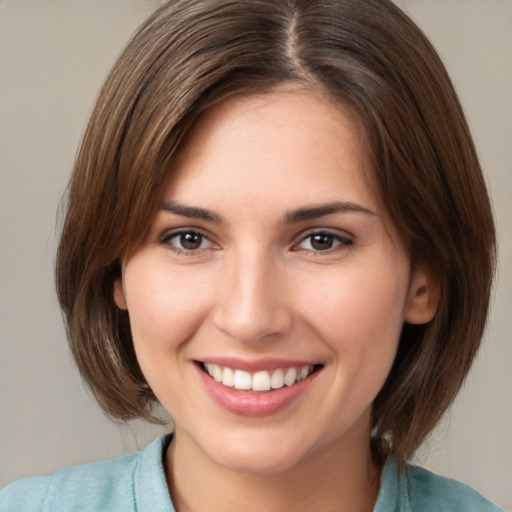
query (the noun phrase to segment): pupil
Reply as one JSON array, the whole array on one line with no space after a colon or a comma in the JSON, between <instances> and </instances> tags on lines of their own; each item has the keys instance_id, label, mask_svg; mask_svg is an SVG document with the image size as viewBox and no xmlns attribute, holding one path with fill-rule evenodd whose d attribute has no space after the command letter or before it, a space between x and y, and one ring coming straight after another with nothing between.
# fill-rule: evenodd
<instances>
[{"instance_id":1,"label":"pupil","mask_svg":"<svg viewBox=\"0 0 512 512\"><path fill-rule=\"evenodd\" d=\"M311 245L314 249L319 250L326 250L331 248L333 243L333 236L326 234L317 234L312 236Z\"/></svg>"},{"instance_id":2,"label":"pupil","mask_svg":"<svg viewBox=\"0 0 512 512\"><path fill-rule=\"evenodd\" d=\"M202 239L201 235L194 233L185 233L180 236L180 242L183 248L190 250L196 249L200 247Z\"/></svg>"}]
</instances>

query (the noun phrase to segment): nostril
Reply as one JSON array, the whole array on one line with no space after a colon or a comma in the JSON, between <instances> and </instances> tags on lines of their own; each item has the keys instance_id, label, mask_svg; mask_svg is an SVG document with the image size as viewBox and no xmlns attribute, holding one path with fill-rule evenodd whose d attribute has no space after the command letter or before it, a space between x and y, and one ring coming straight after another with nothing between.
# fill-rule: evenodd
<instances>
[{"instance_id":1,"label":"nostril","mask_svg":"<svg viewBox=\"0 0 512 512\"><path fill-rule=\"evenodd\" d=\"M217 328L231 338L243 343L251 343L263 341L269 341L288 332L292 324L292 318L290 314L283 309L273 306L268 306L252 310L242 305L236 310L235 308L218 311L214 318L214 322Z\"/></svg>"}]
</instances>

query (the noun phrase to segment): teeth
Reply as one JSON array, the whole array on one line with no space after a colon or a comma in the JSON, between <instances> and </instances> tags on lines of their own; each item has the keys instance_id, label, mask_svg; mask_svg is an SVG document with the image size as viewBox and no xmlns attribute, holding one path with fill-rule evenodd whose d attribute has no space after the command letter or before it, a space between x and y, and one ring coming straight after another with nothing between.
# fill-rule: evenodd
<instances>
[{"instance_id":1,"label":"teeth","mask_svg":"<svg viewBox=\"0 0 512 512\"><path fill-rule=\"evenodd\" d=\"M233 385L235 389L242 390L250 390L252 387L252 377L250 373L245 371L239 370L235 370L234 374L234 378Z\"/></svg>"},{"instance_id":2,"label":"teeth","mask_svg":"<svg viewBox=\"0 0 512 512\"><path fill-rule=\"evenodd\" d=\"M283 387L284 385L284 379L283 370L279 369L278 368L273 374L271 378L271 382L270 384L272 389L278 389Z\"/></svg>"},{"instance_id":3,"label":"teeth","mask_svg":"<svg viewBox=\"0 0 512 512\"><path fill-rule=\"evenodd\" d=\"M296 382L297 374L297 370L294 368L289 368L286 372L284 376L284 381L285 385L290 386Z\"/></svg>"},{"instance_id":4,"label":"teeth","mask_svg":"<svg viewBox=\"0 0 512 512\"><path fill-rule=\"evenodd\" d=\"M279 389L285 386L290 386L308 377L313 372L313 366L295 367L284 369L277 369L271 373L267 371L259 371L252 374L246 371L238 370L209 363L205 363L204 367L207 373L217 382L221 383L227 387L232 387L238 390L263 392L273 389Z\"/></svg>"},{"instance_id":5,"label":"teeth","mask_svg":"<svg viewBox=\"0 0 512 512\"><path fill-rule=\"evenodd\" d=\"M231 368L227 367L224 367L222 377L222 384L228 387L230 387L234 386L234 372Z\"/></svg>"},{"instance_id":6,"label":"teeth","mask_svg":"<svg viewBox=\"0 0 512 512\"><path fill-rule=\"evenodd\" d=\"M271 378L268 371L259 371L254 374L252 380L252 389L255 391L267 391L271 389Z\"/></svg>"}]
</instances>

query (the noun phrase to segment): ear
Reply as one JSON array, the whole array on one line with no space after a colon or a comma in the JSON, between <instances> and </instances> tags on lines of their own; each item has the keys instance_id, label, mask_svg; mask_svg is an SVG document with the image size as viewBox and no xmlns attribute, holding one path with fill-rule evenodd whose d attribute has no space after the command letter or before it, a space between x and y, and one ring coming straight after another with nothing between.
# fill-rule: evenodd
<instances>
[{"instance_id":1,"label":"ear","mask_svg":"<svg viewBox=\"0 0 512 512\"><path fill-rule=\"evenodd\" d=\"M412 324L421 324L428 323L434 316L437 310L440 297L440 285L429 270L421 266L412 270L408 299L405 310L405 322Z\"/></svg>"},{"instance_id":2,"label":"ear","mask_svg":"<svg viewBox=\"0 0 512 512\"><path fill-rule=\"evenodd\" d=\"M118 308L122 310L127 310L127 306L123 287L122 278L120 277L114 281L113 290L114 301Z\"/></svg>"}]
</instances>

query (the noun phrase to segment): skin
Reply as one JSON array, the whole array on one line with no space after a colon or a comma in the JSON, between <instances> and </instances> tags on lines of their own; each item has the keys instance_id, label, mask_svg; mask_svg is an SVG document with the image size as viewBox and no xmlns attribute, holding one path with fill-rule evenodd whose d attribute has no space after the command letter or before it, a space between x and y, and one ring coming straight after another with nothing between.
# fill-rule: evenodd
<instances>
[{"instance_id":1,"label":"skin","mask_svg":"<svg viewBox=\"0 0 512 512\"><path fill-rule=\"evenodd\" d=\"M373 464L369 448L371 405L392 367L403 322L429 322L435 311L434 289L426 271L414 269L378 195L356 119L348 108L307 89L291 86L262 95L232 97L205 112L190 132L174 159L162 206L153 221L147 240L123 261L122 279L115 283L114 296L118 307L128 309L138 361L156 396L175 420L176 434L165 461L170 492L178 511L229 510L372 511L379 488L379 470ZM299 360L322 366L297 400L277 413L261 417L248 417L230 412L215 402L206 390L196 363L216 357L231 357L250 362L271 358ZM176 205L209 210L211 218L191 218L191 210L177 212ZM315 207L343 203L351 206L334 213L311 212ZM182 231L196 233L197 248L184 249ZM291 214L309 208L309 218ZM324 245L312 244L320 231Z\"/></svg>"}]
</instances>

